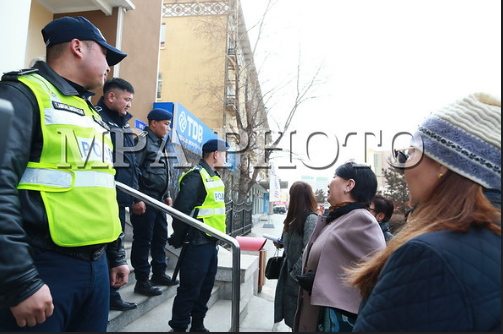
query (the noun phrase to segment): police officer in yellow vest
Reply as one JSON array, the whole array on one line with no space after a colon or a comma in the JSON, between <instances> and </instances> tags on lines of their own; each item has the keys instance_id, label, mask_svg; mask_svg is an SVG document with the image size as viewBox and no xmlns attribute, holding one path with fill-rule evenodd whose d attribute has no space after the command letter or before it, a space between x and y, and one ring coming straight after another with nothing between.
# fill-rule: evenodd
<instances>
[{"instance_id":1,"label":"police officer in yellow vest","mask_svg":"<svg viewBox=\"0 0 503 334\"><path fill-rule=\"evenodd\" d=\"M47 62L37 62L33 69L9 73L3 76L0 85L0 98L9 100L14 105L15 117L9 135L5 158L0 167L0 331L24 331L28 325L34 331L57 332L61 331L98 332L107 331L110 284L117 287L127 283L129 268L126 262L118 213L112 156L112 144L108 128L90 102L91 91L101 88L112 66L120 62L126 54L109 45L95 26L83 17L63 17L48 24L42 31L47 48Z\"/></svg>"},{"instance_id":2,"label":"police officer in yellow vest","mask_svg":"<svg viewBox=\"0 0 503 334\"><path fill-rule=\"evenodd\" d=\"M174 248L180 248L185 241L184 255L180 260L180 284L173 304L172 319L169 323L174 332L185 332L191 323L191 332L208 332L203 323L208 309L207 304L214 285L218 262L218 248L216 239L180 221L174 220L173 225L174 232L168 241ZM173 208L200 220L206 224L226 234L225 186L216 169L225 166L227 151L231 148L225 141L217 139L207 141L202 147L203 157L198 166L182 176L179 181L179 192Z\"/></svg>"}]
</instances>

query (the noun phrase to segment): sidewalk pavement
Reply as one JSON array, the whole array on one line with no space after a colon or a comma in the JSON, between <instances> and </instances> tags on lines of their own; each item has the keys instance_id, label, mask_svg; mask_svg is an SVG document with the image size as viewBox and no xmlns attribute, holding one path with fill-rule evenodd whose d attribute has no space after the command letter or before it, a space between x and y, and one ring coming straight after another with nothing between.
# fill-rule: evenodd
<instances>
[{"instance_id":1,"label":"sidewalk pavement","mask_svg":"<svg viewBox=\"0 0 503 334\"><path fill-rule=\"evenodd\" d=\"M274 302L277 280L266 280L261 292L257 296L253 296L248 305L248 310L246 316L240 319L240 332L291 332L291 329L282 322L274 324ZM151 311L142 316L141 321L136 321L122 329L121 332L167 332L170 328L168 325L168 317L171 313L173 300L172 298L158 306ZM231 305L231 301L225 300L220 300L208 310L207 321L208 328L214 332L220 332L227 331L230 326L230 317L223 318L222 315L229 312ZM253 228L249 237L262 237L264 233L279 237L281 237L285 215L272 215L270 221L259 221ZM268 240L265 245L267 259L274 255L276 249L272 241Z\"/></svg>"},{"instance_id":2,"label":"sidewalk pavement","mask_svg":"<svg viewBox=\"0 0 503 334\"><path fill-rule=\"evenodd\" d=\"M279 323L274 324L274 303L277 280L269 280L267 278L261 292L250 301L248 310L248 314L242 322L239 329L243 332L291 332L291 328L286 325L283 321ZM250 237L262 237L265 233L279 238L282 234L283 228L283 222L286 216L284 215L272 215L270 221L260 221L253 226L251 234L247 235ZM275 254L276 248L271 240L267 240L264 249L266 249L266 261Z\"/></svg>"}]
</instances>

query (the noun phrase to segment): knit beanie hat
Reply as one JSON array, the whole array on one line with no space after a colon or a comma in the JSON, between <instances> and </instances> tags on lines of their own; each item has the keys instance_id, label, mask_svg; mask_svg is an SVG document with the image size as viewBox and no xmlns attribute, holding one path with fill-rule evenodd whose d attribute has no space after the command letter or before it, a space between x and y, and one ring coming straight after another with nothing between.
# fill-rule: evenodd
<instances>
[{"instance_id":1,"label":"knit beanie hat","mask_svg":"<svg viewBox=\"0 0 503 334\"><path fill-rule=\"evenodd\" d=\"M487 189L495 189L501 191L501 101L487 94L477 93L460 100L430 115L419 127L412 141L412 146L422 149L425 155L457 173L481 185Z\"/></svg>"}]
</instances>

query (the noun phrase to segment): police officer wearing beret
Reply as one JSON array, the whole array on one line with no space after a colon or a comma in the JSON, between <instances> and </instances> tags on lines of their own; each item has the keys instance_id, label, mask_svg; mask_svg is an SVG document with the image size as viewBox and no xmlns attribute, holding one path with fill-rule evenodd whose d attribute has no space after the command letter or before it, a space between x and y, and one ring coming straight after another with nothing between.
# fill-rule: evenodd
<instances>
[{"instance_id":1,"label":"police officer wearing beret","mask_svg":"<svg viewBox=\"0 0 503 334\"><path fill-rule=\"evenodd\" d=\"M165 249L168 237L168 229L166 213L145 204L144 202L136 202L132 208L131 220L133 227L133 240L131 252L131 260L137 282L134 291L147 296L156 296L163 293L156 285L170 286L178 284L177 280L173 282L170 276L165 273L167 266ZM149 124L136 140L146 140L146 146L136 154L137 162L140 169L139 186L139 191L168 205L172 206L172 200L168 194L169 178L169 166L166 151L166 137L169 132L172 119L172 113L163 109L155 108L147 116ZM153 259L149 264L149 253ZM152 279L148 279L152 270Z\"/></svg>"},{"instance_id":2,"label":"police officer wearing beret","mask_svg":"<svg viewBox=\"0 0 503 334\"><path fill-rule=\"evenodd\" d=\"M168 242L176 248L184 247L180 260L180 284L173 304L172 319L169 323L173 332L185 332L191 323L191 332L208 332L204 325L204 319L208 310L207 303L214 285L218 264L218 252L217 239L206 234L174 218L173 225L174 232ZM230 147L225 141L217 139L207 141L202 147L203 157L198 166L182 176L179 181L180 190L175 202L174 208L201 221L225 234L226 231L225 187L216 169L225 166L227 152Z\"/></svg>"}]
</instances>

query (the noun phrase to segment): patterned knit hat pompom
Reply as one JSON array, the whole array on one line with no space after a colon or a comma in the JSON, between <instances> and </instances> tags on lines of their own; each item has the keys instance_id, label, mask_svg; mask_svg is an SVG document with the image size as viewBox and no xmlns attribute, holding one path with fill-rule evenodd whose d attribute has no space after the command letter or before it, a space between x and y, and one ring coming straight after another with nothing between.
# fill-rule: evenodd
<instances>
[{"instance_id":1,"label":"patterned knit hat pompom","mask_svg":"<svg viewBox=\"0 0 503 334\"><path fill-rule=\"evenodd\" d=\"M501 191L501 100L488 94L482 93L476 93L457 101L442 109L431 114L420 126L415 136L422 138L424 154L455 172L479 184L488 189L496 189Z\"/></svg>"}]
</instances>

